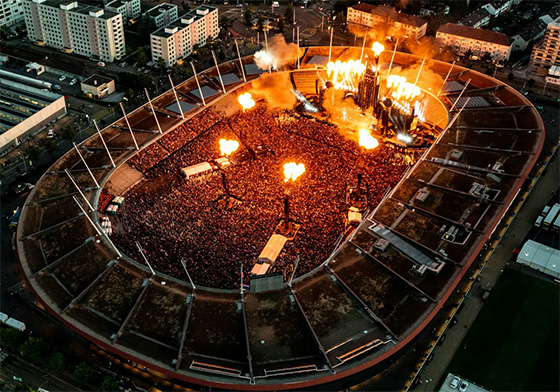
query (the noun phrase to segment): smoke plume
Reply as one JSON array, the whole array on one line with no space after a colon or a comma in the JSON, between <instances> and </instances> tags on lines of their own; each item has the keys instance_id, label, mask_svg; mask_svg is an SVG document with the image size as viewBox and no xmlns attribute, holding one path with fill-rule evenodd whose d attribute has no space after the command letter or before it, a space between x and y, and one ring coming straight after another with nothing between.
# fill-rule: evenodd
<instances>
[{"instance_id":1,"label":"smoke plume","mask_svg":"<svg viewBox=\"0 0 560 392\"><path fill-rule=\"evenodd\" d=\"M276 108L291 109L296 103L296 98L292 91L292 86L289 74L285 73L264 73L261 77L254 81L252 85L251 94L256 97L261 97L266 99L270 107Z\"/></svg>"},{"instance_id":2,"label":"smoke plume","mask_svg":"<svg viewBox=\"0 0 560 392\"><path fill-rule=\"evenodd\" d=\"M298 57L298 46L293 43L287 44L284 38L280 33L268 39L268 52L266 48L256 53L255 54L255 62L258 67L264 70L268 70L269 66L273 69L278 69L295 62ZM303 53L303 49L300 48L300 52Z\"/></svg>"}]
</instances>

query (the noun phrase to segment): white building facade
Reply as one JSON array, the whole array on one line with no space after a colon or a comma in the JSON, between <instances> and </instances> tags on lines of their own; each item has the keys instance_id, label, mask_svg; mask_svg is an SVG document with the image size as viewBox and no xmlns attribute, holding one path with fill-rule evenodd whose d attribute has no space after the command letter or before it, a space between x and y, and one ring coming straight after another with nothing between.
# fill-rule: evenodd
<instances>
[{"instance_id":1,"label":"white building facade","mask_svg":"<svg viewBox=\"0 0 560 392\"><path fill-rule=\"evenodd\" d=\"M56 0L23 0L28 38L39 45L52 47L63 50L69 53L74 53L109 62L121 59L126 53L122 14L90 6L79 5L77 2Z\"/></svg>"},{"instance_id":2,"label":"white building facade","mask_svg":"<svg viewBox=\"0 0 560 392\"><path fill-rule=\"evenodd\" d=\"M105 6L105 10L106 10L122 14L124 24L126 21L131 20L137 19L141 14L141 5L140 0L131 0L127 1L123 0L116 0L109 3Z\"/></svg>"},{"instance_id":3,"label":"white building facade","mask_svg":"<svg viewBox=\"0 0 560 392\"><path fill-rule=\"evenodd\" d=\"M0 27L14 25L12 24L18 23L24 20L24 14L22 0L0 0Z\"/></svg>"},{"instance_id":4,"label":"white building facade","mask_svg":"<svg viewBox=\"0 0 560 392\"><path fill-rule=\"evenodd\" d=\"M486 30L474 28L457 24L448 23L439 28L436 35L436 40L440 46L451 46L456 50L457 54L463 56L469 51L475 56L482 57L486 52L489 53L493 61L498 62L504 62L508 60L510 56L512 48L512 39L505 34Z\"/></svg>"},{"instance_id":5,"label":"white building facade","mask_svg":"<svg viewBox=\"0 0 560 392\"><path fill-rule=\"evenodd\" d=\"M560 66L560 16L555 21L548 23L543 40L534 46L530 58L530 66L531 72L541 75L546 75L552 66Z\"/></svg>"},{"instance_id":6,"label":"white building facade","mask_svg":"<svg viewBox=\"0 0 560 392\"><path fill-rule=\"evenodd\" d=\"M157 62L162 57L168 67L177 63L177 61L190 55L195 45L204 46L208 39L216 39L219 33L218 12L216 8L210 6L202 5L189 12L176 21L151 34L150 39L152 57L152 61Z\"/></svg>"},{"instance_id":7,"label":"white building facade","mask_svg":"<svg viewBox=\"0 0 560 392\"><path fill-rule=\"evenodd\" d=\"M177 5L166 3L162 3L148 10L144 15L157 29L159 29L171 23L175 22L178 18L178 9Z\"/></svg>"},{"instance_id":8,"label":"white building facade","mask_svg":"<svg viewBox=\"0 0 560 392\"><path fill-rule=\"evenodd\" d=\"M354 24L369 28L376 26L383 26L388 28L389 34L410 38L418 40L426 34L427 25L427 21L419 17L397 12L393 9L388 7L371 5L369 4L361 3L347 8L347 23Z\"/></svg>"}]
</instances>

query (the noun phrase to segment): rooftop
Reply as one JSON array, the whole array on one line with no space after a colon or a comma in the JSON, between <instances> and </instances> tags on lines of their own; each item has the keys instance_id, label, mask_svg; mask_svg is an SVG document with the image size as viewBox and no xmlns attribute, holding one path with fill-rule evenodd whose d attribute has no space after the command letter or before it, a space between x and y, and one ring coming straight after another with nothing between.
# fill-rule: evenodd
<instances>
[{"instance_id":1,"label":"rooftop","mask_svg":"<svg viewBox=\"0 0 560 392\"><path fill-rule=\"evenodd\" d=\"M91 76L82 82L80 83L93 86L98 86L113 81L113 79L100 75L96 74Z\"/></svg>"},{"instance_id":2,"label":"rooftop","mask_svg":"<svg viewBox=\"0 0 560 392\"><path fill-rule=\"evenodd\" d=\"M438 28L438 33L442 33L469 38L481 41L489 42L501 45L509 46L511 43L511 38L505 34L477 28L474 28L462 25L450 23L448 23Z\"/></svg>"},{"instance_id":3,"label":"rooftop","mask_svg":"<svg viewBox=\"0 0 560 392\"><path fill-rule=\"evenodd\" d=\"M368 12L372 14L389 18L393 20L401 23L418 27L422 26L428 22L420 17L399 12L392 8L384 6L377 6L369 4L361 3L355 5L349 8L365 12Z\"/></svg>"},{"instance_id":4,"label":"rooftop","mask_svg":"<svg viewBox=\"0 0 560 392\"><path fill-rule=\"evenodd\" d=\"M459 24L461 24L467 26L473 26L478 23L482 20L486 18L490 17L490 13L485 9L479 9L464 17L460 20L459 19Z\"/></svg>"},{"instance_id":5,"label":"rooftop","mask_svg":"<svg viewBox=\"0 0 560 392\"><path fill-rule=\"evenodd\" d=\"M193 22L198 20L204 17L205 15L198 14L197 10L203 11L208 10L208 12L211 12L217 8L205 5L202 5L194 9L181 16L175 21L163 27L156 31L151 34L152 35L160 37L167 38L173 35L175 33L170 33L165 30L168 29L173 29L177 27L181 29L191 24L192 23L183 23L183 20L193 19Z\"/></svg>"}]
</instances>

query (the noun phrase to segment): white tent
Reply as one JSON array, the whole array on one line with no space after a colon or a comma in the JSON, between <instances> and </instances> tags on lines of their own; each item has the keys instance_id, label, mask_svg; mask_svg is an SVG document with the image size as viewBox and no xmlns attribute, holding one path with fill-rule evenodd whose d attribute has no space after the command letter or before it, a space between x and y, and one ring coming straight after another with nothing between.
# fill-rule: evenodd
<instances>
[{"instance_id":1,"label":"white tent","mask_svg":"<svg viewBox=\"0 0 560 392\"><path fill-rule=\"evenodd\" d=\"M181 169L182 172L184 176L188 179L194 176L207 172L212 171L212 166L207 162L203 162L198 164Z\"/></svg>"},{"instance_id":2,"label":"white tent","mask_svg":"<svg viewBox=\"0 0 560 392\"><path fill-rule=\"evenodd\" d=\"M273 265L276 259L281 252L284 246L287 241L287 237L277 234L273 234L265 246L258 259L260 261L267 262Z\"/></svg>"},{"instance_id":3,"label":"white tent","mask_svg":"<svg viewBox=\"0 0 560 392\"><path fill-rule=\"evenodd\" d=\"M523 245L523 246L518 256L518 262L556 278L560 278L560 251L556 249L548 247L546 245L530 240Z\"/></svg>"}]
</instances>

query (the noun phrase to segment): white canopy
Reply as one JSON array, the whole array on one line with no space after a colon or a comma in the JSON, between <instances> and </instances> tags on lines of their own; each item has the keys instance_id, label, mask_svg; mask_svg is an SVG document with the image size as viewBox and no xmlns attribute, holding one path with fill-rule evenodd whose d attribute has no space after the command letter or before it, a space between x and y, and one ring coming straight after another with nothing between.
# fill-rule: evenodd
<instances>
[{"instance_id":1,"label":"white canopy","mask_svg":"<svg viewBox=\"0 0 560 392\"><path fill-rule=\"evenodd\" d=\"M184 176L188 179L193 176L195 176L205 172L212 171L212 166L207 162L203 162L181 169L181 170Z\"/></svg>"},{"instance_id":2,"label":"white canopy","mask_svg":"<svg viewBox=\"0 0 560 392\"><path fill-rule=\"evenodd\" d=\"M547 274L556 278L560 278L560 251L529 239L523 246L518 256L518 262L520 263Z\"/></svg>"},{"instance_id":3,"label":"white canopy","mask_svg":"<svg viewBox=\"0 0 560 392\"><path fill-rule=\"evenodd\" d=\"M267 262L273 264L278 256L281 252L284 246L287 241L287 237L277 234L273 234L265 246L258 259L260 261Z\"/></svg>"}]
</instances>

